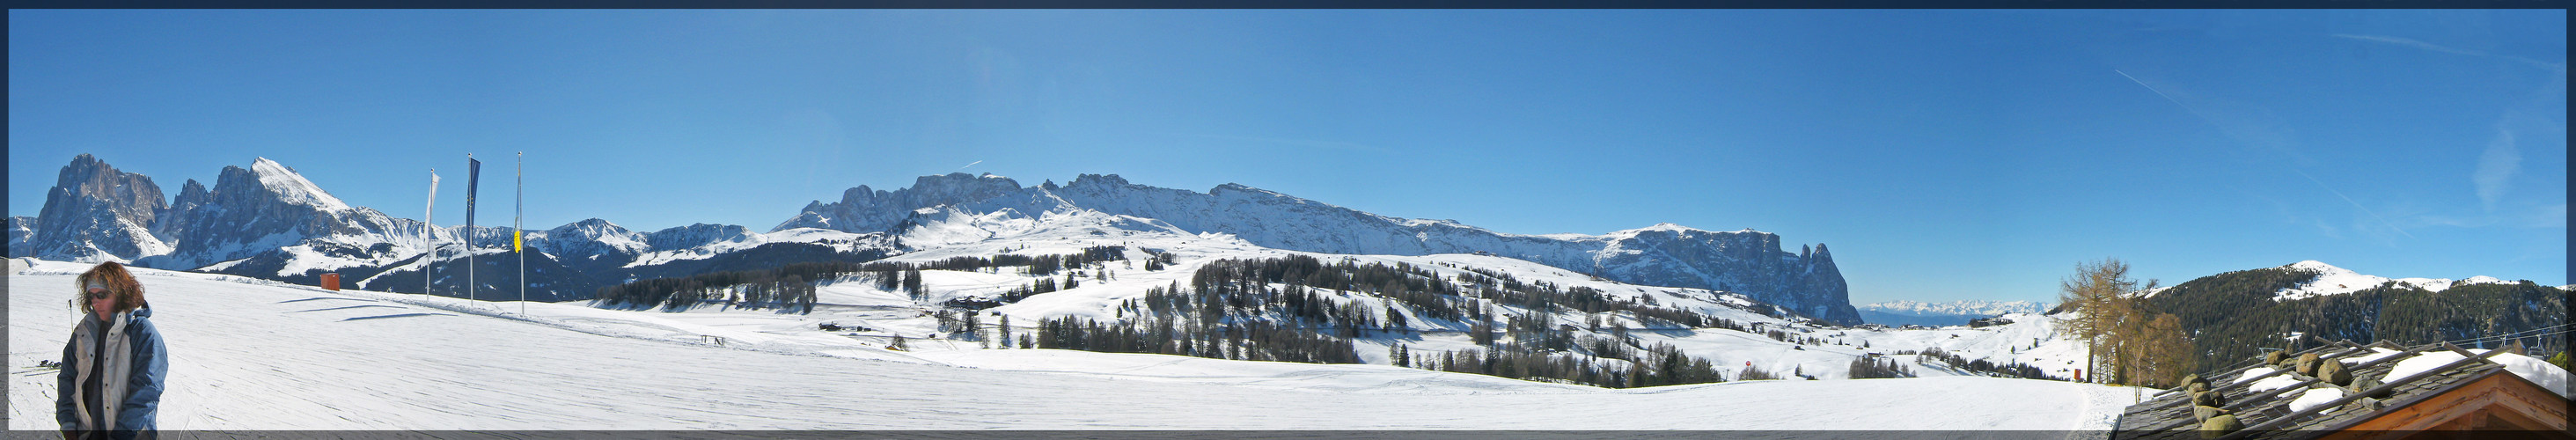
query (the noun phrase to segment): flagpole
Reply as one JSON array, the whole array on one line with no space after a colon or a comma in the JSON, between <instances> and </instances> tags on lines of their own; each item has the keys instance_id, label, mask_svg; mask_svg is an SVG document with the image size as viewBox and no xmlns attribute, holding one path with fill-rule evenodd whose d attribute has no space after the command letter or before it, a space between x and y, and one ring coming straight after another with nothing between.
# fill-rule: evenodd
<instances>
[{"instance_id":1,"label":"flagpole","mask_svg":"<svg viewBox=\"0 0 2576 440\"><path fill-rule=\"evenodd\" d=\"M474 161L469 152L469 188L467 196L468 214L463 242L463 249L467 255L469 262L467 272L469 280L465 287L468 295L469 305L474 301L475 293L474 275L476 271L475 258L472 242L474 235L472 213L474 209L475 185L479 179L479 164Z\"/></svg>"},{"instance_id":2,"label":"flagpole","mask_svg":"<svg viewBox=\"0 0 2576 440\"><path fill-rule=\"evenodd\" d=\"M518 254L520 262L520 280L522 285L520 289L520 300L522 308L522 315L525 315L527 281L525 277L526 271L526 256L523 243L524 189L524 152L518 152L518 168L516 174L516 192L514 196L513 252Z\"/></svg>"},{"instance_id":3,"label":"flagpole","mask_svg":"<svg viewBox=\"0 0 2576 440\"><path fill-rule=\"evenodd\" d=\"M435 258L434 225L434 203L438 180L435 169L431 167L431 184L428 202L425 208L425 215L423 224L424 234L425 252L422 261L424 276L424 302L431 296L432 279L431 274Z\"/></svg>"}]
</instances>

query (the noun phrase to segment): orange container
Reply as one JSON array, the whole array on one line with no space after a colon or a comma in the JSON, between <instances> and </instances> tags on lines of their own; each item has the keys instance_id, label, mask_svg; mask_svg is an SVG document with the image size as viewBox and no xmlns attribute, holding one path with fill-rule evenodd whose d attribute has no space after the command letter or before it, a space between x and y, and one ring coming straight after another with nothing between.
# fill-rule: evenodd
<instances>
[{"instance_id":1,"label":"orange container","mask_svg":"<svg viewBox=\"0 0 2576 440\"><path fill-rule=\"evenodd\" d=\"M335 273L326 273L321 275L320 282L322 288L327 290L336 291L340 290L340 276Z\"/></svg>"}]
</instances>

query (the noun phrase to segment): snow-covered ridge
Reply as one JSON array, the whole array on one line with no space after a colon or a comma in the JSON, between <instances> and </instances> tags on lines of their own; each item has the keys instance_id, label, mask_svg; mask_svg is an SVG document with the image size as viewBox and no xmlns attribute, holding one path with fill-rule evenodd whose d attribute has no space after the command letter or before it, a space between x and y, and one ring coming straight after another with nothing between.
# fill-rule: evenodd
<instances>
[{"instance_id":1,"label":"snow-covered ridge","mask_svg":"<svg viewBox=\"0 0 2576 440\"><path fill-rule=\"evenodd\" d=\"M277 196L280 200L290 203L312 206L324 210L335 211L348 210L350 207L289 168L277 162L262 157L256 159L252 169L261 185Z\"/></svg>"},{"instance_id":2,"label":"snow-covered ridge","mask_svg":"<svg viewBox=\"0 0 2576 440\"><path fill-rule=\"evenodd\" d=\"M2440 292L2456 286L2483 284L2508 284L2512 282L2488 276L2475 276L2460 280L2433 278L2391 278L2362 274L2314 260L2309 260L2282 266L2280 268L2313 273L2317 276L2309 281L2275 293L2275 301L2287 301L2329 295L2345 294L2379 287L2393 282L2433 292Z\"/></svg>"}]
</instances>

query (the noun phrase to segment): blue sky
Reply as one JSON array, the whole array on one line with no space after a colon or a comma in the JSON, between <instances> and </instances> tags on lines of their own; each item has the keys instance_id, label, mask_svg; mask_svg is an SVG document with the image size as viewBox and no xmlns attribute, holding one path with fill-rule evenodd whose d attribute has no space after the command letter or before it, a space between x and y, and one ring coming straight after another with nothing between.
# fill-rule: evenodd
<instances>
[{"instance_id":1,"label":"blue sky","mask_svg":"<svg viewBox=\"0 0 2576 440\"><path fill-rule=\"evenodd\" d=\"M81 152L154 178L166 194L262 156L288 164L348 203L419 219L429 167L442 174L441 223L461 221L465 154L486 159L488 177L506 180L513 152L527 152L528 226L537 230L596 216L644 231L706 221L768 230L807 204L861 184L891 190L925 174L995 172L1031 185L1087 173L1121 174L1136 183L1201 191L1230 181L1390 216L1452 219L1506 233L1603 233L1667 222L1714 230L1756 229L1832 248L1855 300L2049 299L2076 262L2114 256L2169 284L2214 273L2315 260L2386 277L2495 277L2567 284L2565 11L10 11L8 214L34 216L60 167ZM507 224L508 184L487 182L479 224Z\"/></svg>"}]
</instances>

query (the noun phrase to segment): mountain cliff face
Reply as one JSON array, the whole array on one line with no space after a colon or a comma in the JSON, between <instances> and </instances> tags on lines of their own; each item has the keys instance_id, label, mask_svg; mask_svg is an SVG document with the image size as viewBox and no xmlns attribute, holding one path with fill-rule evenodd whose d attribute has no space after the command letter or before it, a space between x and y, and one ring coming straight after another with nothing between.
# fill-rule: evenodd
<instances>
[{"instance_id":1,"label":"mountain cliff face","mask_svg":"<svg viewBox=\"0 0 2576 440\"><path fill-rule=\"evenodd\" d=\"M211 191L185 189L155 229L174 247L173 252L136 261L141 266L167 268L197 268L272 252L309 253L327 258L298 259L314 264L283 266L286 270L315 271L375 263L387 263L420 252L421 234L426 233L418 222L394 219L370 208L352 208L280 163L260 157L250 168L225 166Z\"/></svg>"},{"instance_id":2,"label":"mountain cliff face","mask_svg":"<svg viewBox=\"0 0 2576 440\"><path fill-rule=\"evenodd\" d=\"M960 172L944 175L918 177L912 186L890 192L872 189L863 185L845 191L840 201L834 203L812 202L798 215L773 228L772 232L798 228L816 228L858 233L887 231L911 215L916 209L981 201L1020 191L1020 186L1011 179L991 175L971 176Z\"/></svg>"},{"instance_id":3,"label":"mountain cliff face","mask_svg":"<svg viewBox=\"0 0 2576 440\"><path fill-rule=\"evenodd\" d=\"M46 203L32 225L26 255L46 259L84 262L121 261L169 253L172 247L151 233L151 227L167 208L160 189L149 177L123 172L90 155L82 154L60 170L56 185L47 193Z\"/></svg>"},{"instance_id":4,"label":"mountain cliff face","mask_svg":"<svg viewBox=\"0 0 2576 440\"><path fill-rule=\"evenodd\" d=\"M1387 217L1237 184L1223 184L1205 193L1133 184L1115 175L1081 175L1068 184L1022 187L1008 178L955 174L919 178L914 187L888 192L861 187L845 192L842 202L809 204L807 210L781 224L778 228L819 228L853 232L897 230L909 245L981 240L998 230L1020 227L1002 219L975 219L970 231L912 231L915 226L934 222L949 228L961 223L923 220L991 216L1032 219L1090 211L1136 223L1140 230L1168 227L1189 233L1223 233L1262 247L1324 253L1415 255L1479 252L1542 263L1628 283L1729 290L1830 322L1859 324L1859 313L1849 305L1846 284L1822 245L1787 254L1776 235L1755 231L1713 232L1666 224L1596 236L1573 234L1537 236L1498 233L1449 221Z\"/></svg>"}]
</instances>

